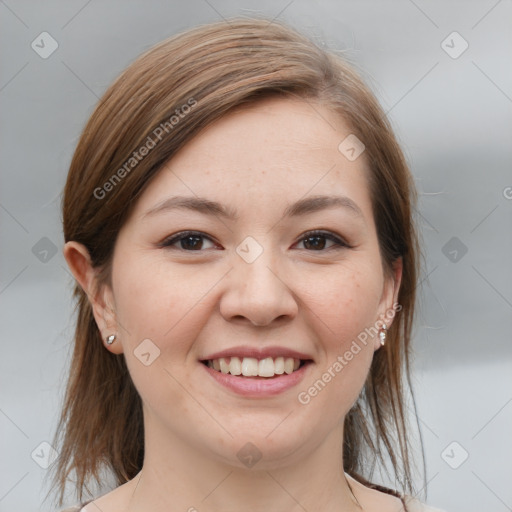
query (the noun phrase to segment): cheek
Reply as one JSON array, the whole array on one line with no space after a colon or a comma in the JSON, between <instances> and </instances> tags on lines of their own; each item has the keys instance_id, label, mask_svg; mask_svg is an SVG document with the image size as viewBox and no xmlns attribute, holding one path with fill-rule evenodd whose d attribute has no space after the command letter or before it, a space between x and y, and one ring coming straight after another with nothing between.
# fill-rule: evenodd
<instances>
[{"instance_id":1,"label":"cheek","mask_svg":"<svg viewBox=\"0 0 512 512\"><path fill-rule=\"evenodd\" d=\"M116 307L116 312L126 364L135 386L145 405L153 412L179 410L186 412L190 404L180 385L185 380L182 374L182 368L191 346L191 340L195 339L203 323L206 312L199 302L206 291L198 283L183 273L166 273L164 265L157 265L148 258L126 257L117 258L114 263L116 271L112 276Z\"/></svg>"},{"instance_id":2,"label":"cheek","mask_svg":"<svg viewBox=\"0 0 512 512\"><path fill-rule=\"evenodd\" d=\"M322 281L316 280L316 287L311 281L309 289L316 291L308 293L310 304L314 304L315 312L325 324L329 338L341 349L344 345L366 328L374 324L377 319L377 315L382 289L382 279L375 271L372 266L354 265L347 264L326 276Z\"/></svg>"},{"instance_id":3,"label":"cheek","mask_svg":"<svg viewBox=\"0 0 512 512\"><path fill-rule=\"evenodd\" d=\"M374 343L370 329L376 321L381 289L381 279L375 271L369 271L375 266L355 265L346 265L328 279L322 280L323 285L316 288L316 293L309 296L310 304L314 304L312 318L316 318L315 323L318 327L317 333L322 331L321 344L322 360L313 380L304 384L299 400L302 404L311 403L316 413L322 415L329 411L325 419L329 423L337 421L347 413L359 395L368 374L374 353Z\"/></svg>"},{"instance_id":4,"label":"cheek","mask_svg":"<svg viewBox=\"0 0 512 512\"><path fill-rule=\"evenodd\" d=\"M158 264L149 258L120 258L116 261L118 274L113 276L113 281L118 319L126 333L125 337L130 340L130 344L137 344L145 338L149 338L162 347L165 340L173 339L173 350L181 350L180 340L188 338L194 331L195 326L199 325L202 313L201 299L212 285L206 275L201 281L194 277L190 271L169 273L169 266Z\"/></svg>"}]
</instances>

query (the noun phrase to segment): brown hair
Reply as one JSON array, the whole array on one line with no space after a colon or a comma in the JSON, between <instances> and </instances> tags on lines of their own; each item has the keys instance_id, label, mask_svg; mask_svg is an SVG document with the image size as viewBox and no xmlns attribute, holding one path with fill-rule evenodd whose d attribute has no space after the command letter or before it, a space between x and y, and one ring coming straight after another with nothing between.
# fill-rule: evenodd
<instances>
[{"instance_id":1,"label":"brown hair","mask_svg":"<svg viewBox=\"0 0 512 512\"><path fill-rule=\"evenodd\" d=\"M410 390L409 355L418 268L418 243L412 216L416 195L411 175L386 117L372 93L343 59L316 46L313 42L284 25L259 19L234 19L199 27L159 43L134 61L109 87L87 123L74 154L65 186L62 207L64 240L81 242L89 251L92 264L99 272L97 286L110 284L111 264L116 237L137 199L165 163L201 130L234 108L276 95L319 102L339 114L358 138L364 143L373 209L384 268L388 272L399 257L403 262L403 276L398 298L401 310L389 330L387 345L376 353L361 396L345 418L343 461L345 472L367 484L378 461L385 466L388 458L402 491L413 491L405 393ZM78 304L74 348L64 402L54 441L61 455L54 467L54 487L59 488L61 505L68 477L74 472L79 500L93 477L100 483L99 471L111 469L119 486L134 477L142 468L144 453L143 419L141 402L123 358L105 350L86 292L75 282L74 295ZM155 143L143 158L134 160L134 152L151 141Z\"/></svg>"}]
</instances>

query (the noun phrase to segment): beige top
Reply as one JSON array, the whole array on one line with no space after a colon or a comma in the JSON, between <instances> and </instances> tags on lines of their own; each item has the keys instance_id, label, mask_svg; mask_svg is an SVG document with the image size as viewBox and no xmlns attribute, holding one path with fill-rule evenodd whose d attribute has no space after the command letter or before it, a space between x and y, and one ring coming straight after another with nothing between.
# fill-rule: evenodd
<instances>
[{"instance_id":1,"label":"beige top","mask_svg":"<svg viewBox=\"0 0 512 512\"><path fill-rule=\"evenodd\" d=\"M404 509L396 512L444 512L440 509L431 507L421 502L415 498L410 496L405 495L402 500L405 505ZM90 502L83 503L84 504L64 509L59 512L92 512L94 511L89 511L85 505Z\"/></svg>"},{"instance_id":2,"label":"beige top","mask_svg":"<svg viewBox=\"0 0 512 512\"><path fill-rule=\"evenodd\" d=\"M406 512L444 512L440 509L431 507L410 496L405 496L404 498L405 504L405 508Z\"/></svg>"}]
</instances>

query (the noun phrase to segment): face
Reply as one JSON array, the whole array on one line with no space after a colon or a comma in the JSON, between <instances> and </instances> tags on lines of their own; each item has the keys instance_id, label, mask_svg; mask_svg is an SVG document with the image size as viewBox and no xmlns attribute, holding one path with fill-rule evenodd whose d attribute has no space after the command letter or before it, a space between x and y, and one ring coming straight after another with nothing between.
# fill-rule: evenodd
<instances>
[{"instance_id":1,"label":"face","mask_svg":"<svg viewBox=\"0 0 512 512\"><path fill-rule=\"evenodd\" d=\"M350 162L337 148L351 131L326 108L295 100L271 99L229 114L196 137L165 166L142 194L118 236L113 257L112 288L105 292L115 311L116 351L123 351L131 376L143 401L148 450L179 442L181 449L241 467L253 456L262 456L258 467L275 467L340 444L343 419L359 395L379 342L375 323L384 318L388 326L400 279L384 276L372 211L364 154Z\"/></svg>"}]
</instances>

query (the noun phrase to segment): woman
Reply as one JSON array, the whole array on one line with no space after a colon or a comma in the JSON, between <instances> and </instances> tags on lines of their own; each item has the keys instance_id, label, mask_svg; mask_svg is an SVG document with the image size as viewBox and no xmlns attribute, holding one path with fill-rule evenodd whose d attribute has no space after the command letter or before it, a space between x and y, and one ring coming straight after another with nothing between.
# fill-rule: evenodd
<instances>
[{"instance_id":1,"label":"woman","mask_svg":"<svg viewBox=\"0 0 512 512\"><path fill-rule=\"evenodd\" d=\"M156 45L127 68L105 94L85 128L72 161L63 197L64 255L74 277L78 312L74 351L64 407L55 442L61 448L54 481L63 495L67 478L74 473L81 505L71 511L236 511L250 503L250 510L434 511L413 497L411 460L405 404L418 260L417 236L411 218L415 198L414 185L397 142L376 99L347 64L285 26L263 20L236 20L199 27ZM103 469L114 473L117 488L82 505L92 476L101 486ZM401 491L369 483L375 463L388 461Z\"/></svg>"}]
</instances>

